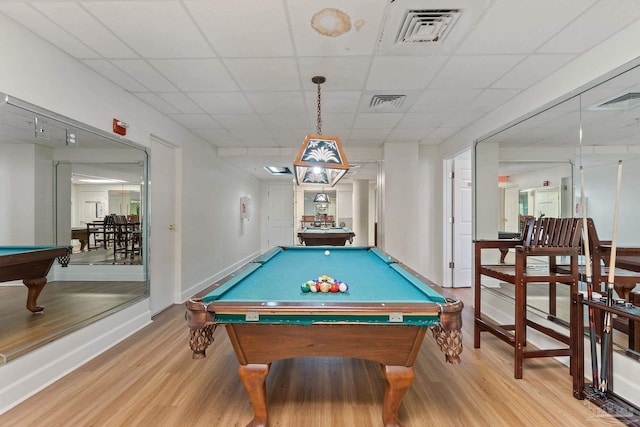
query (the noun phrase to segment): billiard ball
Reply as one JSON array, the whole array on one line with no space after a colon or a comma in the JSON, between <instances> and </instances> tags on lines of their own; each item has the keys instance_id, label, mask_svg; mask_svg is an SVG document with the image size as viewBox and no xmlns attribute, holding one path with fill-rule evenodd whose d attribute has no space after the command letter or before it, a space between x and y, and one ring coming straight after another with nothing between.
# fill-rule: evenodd
<instances>
[{"instance_id":1,"label":"billiard ball","mask_svg":"<svg viewBox=\"0 0 640 427\"><path fill-rule=\"evenodd\" d=\"M322 293L326 293L330 291L331 286L329 283L325 282L324 282L320 284L320 290Z\"/></svg>"},{"instance_id":2,"label":"billiard ball","mask_svg":"<svg viewBox=\"0 0 640 427\"><path fill-rule=\"evenodd\" d=\"M314 283L310 285L310 292L315 293L319 291L318 286Z\"/></svg>"},{"instance_id":3,"label":"billiard ball","mask_svg":"<svg viewBox=\"0 0 640 427\"><path fill-rule=\"evenodd\" d=\"M324 254L327 256L331 255L330 254L330 251L329 250L325 250Z\"/></svg>"},{"instance_id":4,"label":"billiard ball","mask_svg":"<svg viewBox=\"0 0 640 427\"><path fill-rule=\"evenodd\" d=\"M348 289L348 285L345 283L343 282L339 284L339 291L342 292L346 292Z\"/></svg>"},{"instance_id":5,"label":"billiard ball","mask_svg":"<svg viewBox=\"0 0 640 427\"><path fill-rule=\"evenodd\" d=\"M310 286L308 282L306 282L302 284L301 287L302 292L310 292Z\"/></svg>"},{"instance_id":6,"label":"billiard ball","mask_svg":"<svg viewBox=\"0 0 640 427\"><path fill-rule=\"evenodd\" d=\"M330 292L334 293L339 292L339 285L335 282L330 285Z\"/></svg>"}]
</instances>

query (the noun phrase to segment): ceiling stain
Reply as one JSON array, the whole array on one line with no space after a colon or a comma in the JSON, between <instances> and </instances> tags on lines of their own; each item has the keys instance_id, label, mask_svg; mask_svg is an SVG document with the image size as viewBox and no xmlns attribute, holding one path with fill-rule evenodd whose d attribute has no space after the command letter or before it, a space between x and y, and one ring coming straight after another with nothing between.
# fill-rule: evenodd
<instances>
[{"instance_id":1,"label":"ceiling stain","mask_svg":"<svg viewBox=\"0 0 640 427\"><path fill-rule=\"evenodd\" d=\"M320 34L331 37L337 37L351 30L351 21L349 15L339 9L331 8L325 8L313 15L311 19L311 27Z\"/></svg>"},{"instance_id":2,"label":"ceiling stain","mask_svg":"<svg viewBox=\"0 0 640 427\"><path fill-rule=\"evenodd\" d=\"M356 31L358 31L365 25L365 21L363 19L359 19L354 23L354 27Z\"/></svg>"}]
</instances>

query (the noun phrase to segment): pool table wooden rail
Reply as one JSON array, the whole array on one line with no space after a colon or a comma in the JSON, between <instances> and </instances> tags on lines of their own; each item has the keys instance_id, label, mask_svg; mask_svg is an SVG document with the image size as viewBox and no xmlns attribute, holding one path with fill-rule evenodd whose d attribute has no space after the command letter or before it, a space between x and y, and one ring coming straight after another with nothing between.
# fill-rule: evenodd
<instances>
[{"instance_id":1,"label":"pool table wooden rail","mask_svg":"<svg viewBox=\"0 0 640 427\"><path fill-rule=\"evenodd\" d=\"M71 257L72 247L60 247L42 248L42 250L27 250L4 255L0 257L0 282L16 280L22 280L23 284L28 288L28 292L26 304L27 309L33 313L41 313L45 308L38 305L37 300L42 290L47 282L47 275L53 263L56 258L63 267L67 267Z\"/></svg>"}]
</instances>

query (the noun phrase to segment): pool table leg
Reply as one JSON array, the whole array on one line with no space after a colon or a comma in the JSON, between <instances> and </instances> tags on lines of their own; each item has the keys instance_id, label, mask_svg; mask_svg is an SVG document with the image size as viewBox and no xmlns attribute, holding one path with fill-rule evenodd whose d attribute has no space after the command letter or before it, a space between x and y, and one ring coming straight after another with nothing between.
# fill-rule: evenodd
<instances>
[{"instance_id":1,"label":"pool table leg","mask_svg":"<svg viewBox=\"0 0 640 427\"><path fill-rule=\"evenodd\" d=\"M248 364L239 366L239 376L247 392L254 410L254 418L246 427L267 427L267 411L266 388L266 379L269 372L270 364Z\"/></svg>"},{"instance_id":2,"label":"pool table leg","mask_svg":"<svg viewBox=\"0 0 640 427\"><path fill-rule=\"evenodd\" d=\"M383 410L383 423L385 427L396 427L401 425L398 420L397 414L402 399L412 383L414 376L414 372L413 367L399 366L394 366L386 365L383 369L387 384L384 397Z\"/></svg>"},{"instance_id":3,"label":"pool table leg","mask_svg":"<svg viewBox=\"0 0 640 427\"><path fill-rule=\"evenodd\" d=\"M28 290L27 302L26 305L27 309L34 313L41 313L45 308L37 305L37 299L47 282L46 276L45 278L31 279L27 279L23 280L24 285L27 286Z\"/></svg>"}]
</instances>

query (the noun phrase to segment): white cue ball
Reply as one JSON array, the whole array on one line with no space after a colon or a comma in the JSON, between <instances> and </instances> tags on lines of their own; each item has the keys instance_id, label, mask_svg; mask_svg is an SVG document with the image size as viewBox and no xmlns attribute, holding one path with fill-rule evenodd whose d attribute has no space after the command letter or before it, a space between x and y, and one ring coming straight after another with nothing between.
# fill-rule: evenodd
<instances>
[{"instance_id":1,"label":"white cue ball","mask_svg":"<svg viewBox=\"0 0 640 427\"><path fill-rule=\"evenodd\" d=\"M324 254L327 256L331 255L330 254L330 251L329 250L325 250Z\"/></svg>"}]
</instances>

